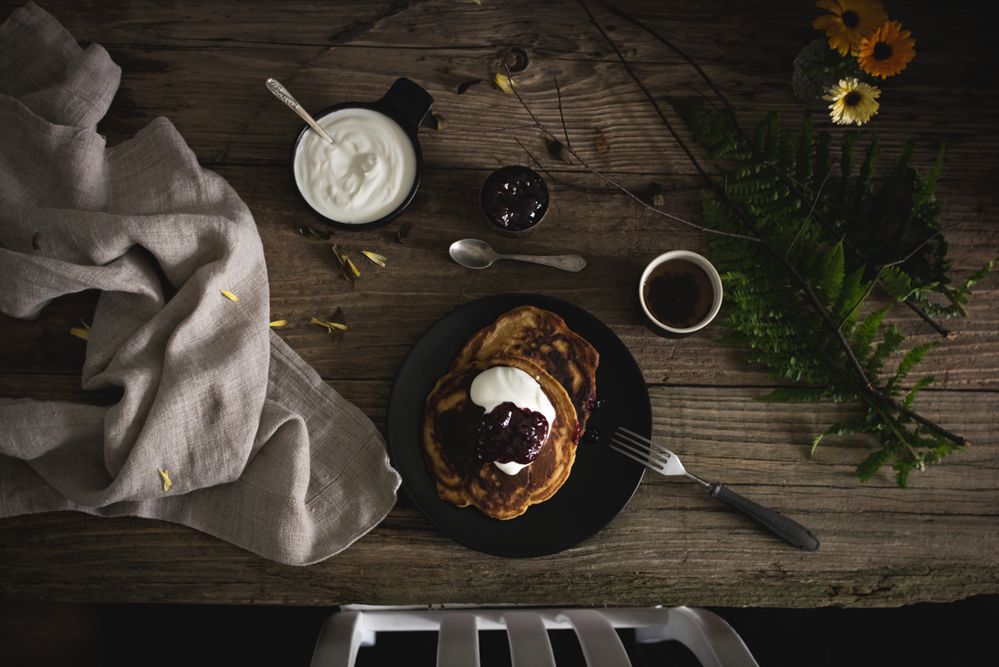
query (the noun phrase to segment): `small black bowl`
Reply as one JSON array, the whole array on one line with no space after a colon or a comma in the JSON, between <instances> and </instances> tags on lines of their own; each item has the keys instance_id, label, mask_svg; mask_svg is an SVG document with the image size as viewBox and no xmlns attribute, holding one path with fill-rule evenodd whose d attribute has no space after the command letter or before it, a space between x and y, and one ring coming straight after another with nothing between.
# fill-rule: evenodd
<instances>
[{"instance_id":1,"label":"small black bowl","mask_svg":"<svg viewBox=\"0 0 999 667\"><path fill-rule=\"evenodd\" d=\"M550 207L550 196L546 183L538 173L528 167L520 166L505 166L493 172L485 179L480 194L480 207L491 229L505 236L518 237L528 234L536 229L541 223Z\"/></svg>"},{"instance_id":2,"label":"small black bowl","mask_svg":"<svg viewBox=\"0 0 999 667\"><path fill-rule=\"evenodd\" d=\"M391 87L382 98L373 103L359 102L345 102L325 108L313 116L317 121L334 112L348 108L364 108L376 111L390 118L400 126L410 140L416 157L416 168L412 186L409 193L395 209L383 217L366 223L347 223L330 218L314 208L305 197L295 175L295 161L300 143L311 129L308 125L304 125L292 145L290 157L291 178L296 192L303 203L325 224L339 229L359 231L377 228L386 225L406 209L415 196L422 178L422 154L418 138L418 130L424 118L433 106L433 98L425 89L409 79L399 78Z\"/></svg>"}]
</instances>

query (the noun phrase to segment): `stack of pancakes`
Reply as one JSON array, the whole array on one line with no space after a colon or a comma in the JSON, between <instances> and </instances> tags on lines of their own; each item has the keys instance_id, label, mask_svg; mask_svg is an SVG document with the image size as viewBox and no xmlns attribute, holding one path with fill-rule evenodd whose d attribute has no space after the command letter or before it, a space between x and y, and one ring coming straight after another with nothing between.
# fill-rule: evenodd
<instances>
[{"instance_id":1,"label":"stack of pancakes","mask_svg":"<svg viewBox=\"0 0 999 667\"><path fill-rule=\"evenodd\" d=\"M475 506L489 516L498 519L511 519L522 514L532 505L550 499L566 481L575 459L576 446L583 432L596 395L596 372L600 356L590 343L572 331L557 314L532 306L523 306L509 311L471 337L461 349L447 374L439 380L427 398L422 423L422 444L429 469L435 478L439 497L459 507ZM496 366L508 366L525 371L537 381L555 409L556 418L549 428L548 438L535 460L515 475L507 475L490 462L477 459L475 448L475 427L485 410L471 401L470 386L475 377L484 370Z\"/></svg>"}]
</instances>

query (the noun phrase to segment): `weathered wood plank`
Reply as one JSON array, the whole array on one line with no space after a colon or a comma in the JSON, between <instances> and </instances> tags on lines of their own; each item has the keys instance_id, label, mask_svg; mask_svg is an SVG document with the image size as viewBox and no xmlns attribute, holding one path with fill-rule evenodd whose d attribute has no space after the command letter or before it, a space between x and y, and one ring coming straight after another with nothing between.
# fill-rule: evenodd
<instances>
[{"instance_id":1,"label":"weathered wood plank","mask_svg":"<svg viewBox=\"0 0 999 667\"><path fill-rule=\"evenodd\" d=\"M667 340L649 334L631 296L644 261L671 247L704 248L703 236L655 222L650 213L600 190L600 183L548 158L517 102L482 83L456 96L458 82L490 75L509 46L523 47L531 64L520 77L526 98L553 128L558 117L551 76L560 76L575 144L592 161L640 190L653 178L666 186L670 211L696 217L696 184L690 167L575 3L352 2L166 3L142 0L119 3L54 0L45 5L82 41L104 43L124 68L121 91L102 127L112 145L132 135L159 114L170 116L202 161L231 181L256 214L270 269L273 315L293 321L281 335L332 384L383 426L390 380L412 342L432 321L460 303L485 294L534 289L576 302L612 326L635 354L653 388L657 432L700 474L724 479L814 528L824 542L817 555L791 551L688 485L650 476L621 516L596 538L557 556L521 562L492 558L461 548L431 528L404 498L381 527L340 556L310 568L281 567L189 529L140 519L101 520L71 513L0 521L0 595L94 601L166 601L327 604L357 601L381 603L477 602L555 604L845 605L886 606L999 592L999 533L995 389L999 382L999 328L995 277L983 284L955 341L945 343L920 367L948 387L972 391L925 393L917 407L976 443L900 491L887 474L866 485L851 474L868 449L862 439L831 443L807 461L810 438L850 406L769 406L750 400L770 381L716 342L719 326L693 337ZM337 236L339 241L388 254L388 269L369 267L353 292L336 276L325 244L309 244L292 231L308 217L293 195L284 164L299 123L267 95L260 81L269 74L282 78L311 109L348 98L373 100L399 75L410 76L430 88L449 127L421 135L428 166L423 188L407 217L417 225L407 245L398 246L387 232ZM919 164L927 164L942 139L951 149L941 196L957 273L967 273L995 254L999 234L992 218L999 196L992 185L999 158L998 56L980 10L920 2L896 8L917 37L919 55L904 75L887 83L877 128L890 156L906 138L916 138ZM792 57L815 34L808 25L817 11L808 3L713 2L668 6L645 0L628 5L691 52L753 122L767 109L797 116L788 81ZM78 389L84 346L66 331L92 311L93 294L59 299L35 323L0 319L0 395L108 402L114 393L90 394ZM556 184L553 216L532 236L515 244L484 235L475 206L477 187L491 167L525 160L515 136L582 190ZM513 264L473 275L448 262L444 248L457 237L487 236L503 249L581 252L592 266L577 277ZM651 89L662 96L703 89L690 70L640 32L597 10ZM343 305L352 328L337 344L304 321ZM897 320L917 343L934 337L901 309ZM1 0L0 18L22 3Z\"/></svg>"},{"instance_id":2,"label":"weathered wood plank","mask_svg":"<svg viewBox=\"0 0 999 667\"><path fill-rule=\"evenodd\" d=\"M287 173L280 167L227 167L220 170L247 201L256 218L262 236L270 274L272 317L290 320L280 335L325 377L341 379L391 378L414 341L431 323L461 303L485 295L513 291L539 291L577 303L605 321L628 344L649 382L691 384L767 384L766 374L741 362L739 351L717 344L722 327L713 325L700 334L680 339L665 339L651 333L637 304L637 282L647 260L674 247L705 250L704 235L658 218L622 196L553 186L555 202L550 216L532 236L511 242L488 231L477 208L477 192L485 171L429 169L417 198L405 217L415 225L405 245L393 240L398 223L377 232L336 234L336 240L356 250L370 248L390 258L385 270L360 259L363 275L354 290L341 278L327 244L307 241L293 230L312 219L294 195ZM85 344L68 335L68 328L92 316L93 295L62 298L31 323L0 316L0 372L79 373ZM960 336L932 351L920 368L948 387L994 387L999 385L999 303L994 275L983 282L970 303L970 318L949 323ZM987 206L999 203L996 193L972 197L949 197L946 190L941 196L956 275L964 275L982 265L999 248L999 228L989 223ZM578 252L591 262L583 273L573 274L523 264L501 263L482 273L463 269L449 260L445 250L453 240L473 235L491 240L499 249L541 253ZM691 178L664 179L670 208L683 216L698 220L696 182ZM311 316L329 316L339 306L343 307L351 329L333 344L323 330L307 324ZM904 307L892 311L914 343L939 338ZM600 188L595 177L573 176L573 180L588 188ZM647 177L628 180L635 189L645 189Z\"/></svg>"},{"instance_id":3,"label":"weathered wood plank","mask_svg":"<svg viewBox=\"0 0 999 667\"><path fill-rule=\"evenodd\" d=\"M282 163L302 123L273 100L262 84L261 71L283 79L305 106L315 111L343 100L377 100L397 76L406 76L423 84L435 98L435 111L448 121L444 133L423 132L422 145L428 165L476 168L492 163L524 161L524 155L510 135L531 122L516 100L484 82L457 96L454 88L466 78L490 78L495 69L496 49L440 50L420 53L364 48L313 54L306 46L264 51L203 50L112 46L111 54L125 68L121 90L102 127L113 143L132 135L156 116L164 115L172 119L205 165ZM556 75L564 89L566 115L575 147L599 169L639 173L694 173L686 157L662 126L645 99L616 62L568 60L540 57L518 77L525 99L549 128L560 129L553 79ZM883 143L886 165L907 139L917 142L917 164L930 165L941 142L948 144L947 178L983 180L982 169L993 166L999 142L995 115L999 94L993 89L977 91L978 105L962 106L938 99L939 86L911 86L892 91L895 99L886 99L876 125ZM792 96L786 69L759 69L748 72L728 67L716 73L718 85L737 101L745 126L752 128L766 111L778 111L792 127L800 123L801 108ZM688 65L670 63L637 65L639 74L656 95L693 95L704 88Z\"/></svg>"},{"instance_id":4,"label":"weathered wood plank","mask_svg":"<svg viewBox=\"0 0 999 667\"><path fill-rule=\"evenodd\" d=\"M768 406L751 400L760 390L654 387L655 434L682 455L688 467L709 478L722 479L762 503L775 507L813 528L823 541L820 551L809 555L785 546L687 483L648 475L633 500L609 527L582 545L555 556L526 560L499 559L460 547L433 529L403 498L383 524L342 554L315 566L294 569L268 562L193 530L154 521L94 518L68 512L0 521L0 595L72 600L332 604L348 602L401 603L667 604L793 606L893 606L918 601L959 599L968 595L999 592L999 567L992 556L999 547L999 487L995 483L999 460L999 415L993 410L994 392L927 392L922 406L930 416L960 415L962 429L977 444L914 480L914 488L899 490L887 474L863 485L852 476L853 466L867 454L864 439L845 439L823 447L808 461L809 439L819 426L844 415L847 406ZM382 424L387 382L337 382L336 387ZM80 392L61 378L39 389L38 398L77 398ZM0 378L0 394L8 393L15 378ZM465 584L475 580L474 601Z\"/></svg>"},{"instance_id":5,"label":"weathered wood plank","mask_svg":"<svg viewBox=\"0 0 999 667\"><path fill-rule=\"evenodd\" d=\"M456 85L471 78L490 78L508 47L524 47L530 65L520 76L524 94L546 123L558 127L553 77L557 75L564 88L569 121L578 147L598 168L643 173L692 173L692 168L575 3L487 3L483 6L449 1L405 4L393 3L255 3L252 13L229 4L210 8L182 3L56 3L48 8L81 40L103 42L124 68L122 88L103 127L113 143L129 136L160 114L172 118L204 164L282 162L300 123L270 98L260 81L268 73L285 81L308 108L316 109L341 100L378 98L396 76L408 76L428 87L448 125L448 132L423 138L429 164L479 168L491 161L523 161L521 150L506 135L529 120L516 102L485 83L456 96ZM905 19L919 37L919 55L904 76L890 83L876 127L881 132L887 160L908 138L917 141L919 164L929 164L942 141L949 146L948 178L981 180L994 170L999 141L995 74L968 44L984 43L984 35L970 34L958 15L942 21L937 7L909 7ZM673 36L701 60L751 124L770 109L796 120L800 108L791 95L789 72L797 48L813 35L809 25L816 9L791 2L781 5L718 6L708 3L666 11L656 2L634 10L665 34ZM656 95L694 94L705 89L688 66L636 29L603 12L598 12ZM769 35L762 49L759 35Z\"/></svg>"}]
</instances>

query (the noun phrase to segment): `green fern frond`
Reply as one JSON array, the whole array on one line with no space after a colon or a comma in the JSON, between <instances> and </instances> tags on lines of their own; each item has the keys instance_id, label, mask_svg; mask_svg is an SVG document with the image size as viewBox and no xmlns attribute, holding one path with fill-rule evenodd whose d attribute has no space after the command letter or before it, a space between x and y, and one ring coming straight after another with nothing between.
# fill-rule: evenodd
<instances>
[{"instance_id":1,"label":"green fern frond","mask_svg":"<svg viewBox=\"0 0 999 667\"><path fill-rule=\"evenodd\" d=\"M729 237L714 237L711 242L713 256L722 269L726 293L724 342L743 347L747 361L765 367L771 378L805 386L776 388L758 401L856 401L863 407L857 419L831 425L813 440L812 453L825 436L866 432L879 444L856 469L861 480L871 480L882 467L891 465L899 485L909 484L911 473L938 462L960 447L913 420L908 413L918 393L933 381L929 377L918 380L901 399L901 408L882 396L900 396L902 383L933 346L931 342L911 348L892 373L883 379L886 361L903 346L905 338L897 326L886 322L890 308L867 304L875 279L895 301L910 300L931 312L962 313L973 286L993 269L992 261L956 287L950 284L946 242L941 233L935 193L942 162L942 150L933 168L923 177L911 166L912 148L909 144L885 174L877 174L880 144L875 134L863 148L863 160L855 164L861 133L847 130L839 144L838 175L832 171L832 138L828 132L816 132L807 116L797 131L784 131L775 113L766 115L747 141L729 109L713 109L694 99L670 99L670 103L709 157L718 160L723 193L702 192L702 211L705 224L715 229L763 235L780 260L757 245ZM835 323L868 377L881 391L862 385L850 369L846 352L829 325ZM826 310L824 318L786 269L788 265L805 280ZM866 261L857 258L855 248L864 248Z\"/></svg>"}]
</instances>

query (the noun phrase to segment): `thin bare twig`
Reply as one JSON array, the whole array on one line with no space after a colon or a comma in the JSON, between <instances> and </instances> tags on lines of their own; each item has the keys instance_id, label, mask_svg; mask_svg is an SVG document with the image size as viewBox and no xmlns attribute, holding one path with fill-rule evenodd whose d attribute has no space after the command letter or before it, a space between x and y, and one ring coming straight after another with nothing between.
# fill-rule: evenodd
<instances>
[{"instance_id":1,"label":"thin bare twig","mask_svg":"<svg viewBox=\"0 0 999 667\"><path fill-rule=\"evenodd\" d=\"M734 108L706 72L684 51L663 35L632 15L604 0L600 0L601 4L613 14L634 25L671 50L692 67L730 113L735 128L751 150L758 156L758 151L754 143L738 123ZM954 338L955 334L931 316L921 307L909 298L903 302L923 320L943 337ZM768 161L761 159L761 161L800 197L804 198L808 190L807 186L801 183ZM864 254L854 247L847 245L853 254L865 264L868 262ZM845 217L854 218L848 212L831 203L839 214ZM829 229L830 223L821 216L817 216L821 224ZM596 24L594 17L584 5L592 23ZM624 57L615 48L621 61Z\"/></svg>"},{"instance_id":2,"label":"thin bare twig","mask_svg":"<svg viewBox=\"0 0 999 667\"><path fill-rule=\"evenodd\" d=\"M561 96L560 87L558 83L557 76L554 76L554 80L558 101L558 106L562 128L565 137L566 147L571 149L571 144L566 122L563 111L563 106Z\"/></svg>"},{"instance_id":3,"label":"thin bare twig","mask_svg":"<svg viewBox=\"0 0 999 667\"><path fill-rule=\"evenodd\" d=\"M573 148L566 146L566 151L582 166L591 173L615 188L635 201L645 208L661 216L676 222L703 232L757 243L761 240L754 236L724 231L698 224L675 215L650 204L627 188L594 168ZM533 120L536 128L550 138L557 140L556 136L542 124L540 120L525 102L515 86L511 86L512 91L521 105ZM507 67L507 76L512 79L512 74Z\"/></svg>"},{"instance_id":4,"label":"thin bare twig","mask_svg":"<svg viewBox=\"0 0 999 667\"><path fill-rule=\"evenodd\" d=\"M793 279L828 328L835 336L847 360L849 366L860 382L861 390L868 399L887 405L960 445L968 444L967 440L904 407L882 391L871 381L844 334L807 280L799 272L765 237L758 236L754 239L780 264ZM727 191L716 183L700 164L687 145L674 129L650 91L641 81L617 46L596 19L583 0L578 1L593 26L598 30L614 51L623 67L652 105L667 129L680 146L692 164L708 185L719 194L738 216L747 230L754 230L752 219L732 200ZM706 75L689 58L685 57L708 81ZM636 195L626 191L630 196L640 201ZM729 106L723 96L718 96ZM598 177L602 175L591 169ZM522 105L526 106L518 94ZM532 117L537 118L527 109Z\"/></svg>"},{"instance_id":5,"label":"thin bare twig","mask_svg":"<svg viewBox=\"0 0 999 667\"><path fill-rule=\"evenodd\" d=\"M784 253L785 257L789 256L791 250L813 214L822 192L826 184L832 173L835 163L833 163L823 180L814 198L808 213L802 222L799 227Z\"/></svg>"},{"instance_id":6,"label":"thin bare twig","mask_svg":"<svg viewBox=\"0 0 999 667\"><path fill-rule=\"evenodd\" d=\"M841 328L863 301L867 299L874 287L878 282L882 274L886 269L903 264L910 259L929 242L941 234L943 232L939 230L926 239L904 257L889 263L882 265L878 270L874 278L869 284L862 296L860 296L843 317L838 326Z\"/></svg>"},{"instance_id":7,"label":"thin bare twig","mask_svg":"<svg viewBox=\"0 0 999 667\"><path fill-rule=\"evenodd\" d=\"M532 151L527 148L519 138L514 137L514 139L538 170L545 174L551 181L569 189L585 192L602 193L602 194L619 192L618 188L601 188L581 186L559 177L553 172L545 167Z\"/></svg>"},{"instance_id":8,"label":"thin bare twig","mask_svg":"<svg viewBox=\"0 0 999 667\"><path fill-rule=\"evenodd\" d=\"M754 230L753 221L730 196L724 187L720 186L707 172L685 142L676 131L651 93L634 71L620 50L597 20L583 0L578 1L594 26L613 49L623 67L651 104L664 125L687 156L691 163L709 187L718 193L721 197L738 216L747 230ZM761 244L788 272L820 315L827 326L837 338L851 367L865 387L874 387L867 374L842 332L838 327L812 287L792 264L768 241L761 237L757 237Z\"/></svg>"}]
</instances>

